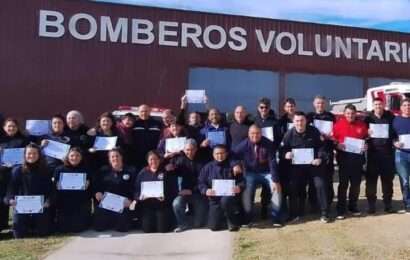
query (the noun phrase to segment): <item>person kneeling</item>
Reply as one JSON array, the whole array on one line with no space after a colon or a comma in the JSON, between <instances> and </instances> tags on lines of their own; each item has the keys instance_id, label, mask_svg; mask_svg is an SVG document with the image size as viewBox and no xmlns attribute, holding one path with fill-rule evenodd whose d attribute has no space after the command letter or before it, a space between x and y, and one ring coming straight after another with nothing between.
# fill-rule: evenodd
<instances>
[{"instance_id":1,"label":"person kneeling","mask_svg":"<svg viewBox=\"0 0 410 260\"><path fill-rule=\"evenodd\" d=\"M226 147L222 145L218 145L213 148L213 156L214 160L210 162L201 170L198 182L198 186L201 193L209 198L209 210L208 225L211 230L215 231L223 229L227 223L229 231L235 231L239 230L240 220L239 211L240 213L240 192L245 188L245 182L242 173L242 167L237 163L228 159L228 153Z\"/></svg>"}]
</instances>

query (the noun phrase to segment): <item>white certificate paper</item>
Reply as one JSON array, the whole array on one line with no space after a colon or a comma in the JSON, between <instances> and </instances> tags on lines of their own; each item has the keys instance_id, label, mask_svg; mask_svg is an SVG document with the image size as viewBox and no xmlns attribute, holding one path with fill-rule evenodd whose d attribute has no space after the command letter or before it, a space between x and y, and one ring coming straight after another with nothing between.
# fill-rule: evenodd
<instances>
[{"instance_id":1,"label":"white certificate paper","mask_svg":"<svg viewBox=\"0 0 410 260\"><path fill-rule=\"evenodd\" d=\"M210 142L210 145L213 146L220 145L224 145L226 144L226 140L225 133L224 131L209 131L207 134L207 138Z\"/></svg>"},{"instance_id":2,"label":"white certificate paper","mask_svg":"<svg viewBox=\"0 0 410 260\"><path fill-rule=\"evenodd\" d=\"M124 203L126 199L125 197L115 194L107 192L105 192L103 198L100 203L99 206L100 207L114 212L121 213L123 212L124 207Z\"/></svg>"},{"instance_id":3,"label":"white certificate paper","mask_svg":"<svg viewBox=\"0 0 410 260\"><path fill-rule=\"evenodd\" d=\"M164 185L163 181L149 181L145 182L142 182L141 185L141 190L140 197L143 198L163 198L164 196Z\"/></svg>"},{"instance_id":4,"label":"white certificate paper","mask_svg":"<svg viewBox=\"0 0 410 260\"><path fill-rule=\"evenodd\" d=\"M43 211L44 200L44 196L17 196L15 197L16 203L15 209L18 214L35 214L42 213Z\"/></svg>"},{"instance_id":5,"label":"white certificate paper","mask_svg":"<svg viewBox=\"0 0 410 260\"><path fill-rule=\"evenodd\" d=\"M186 90L187 101L188 103L199 104L205 103L205 90Z\"/></svg>"},{"instance_id":6,"label":"white certificate paper","mask_svg":"<svg viewBox=\"0 0 410 260\"><path fill-rule=\"evenodd\" d=\"M50 156L50 157L62 160L66 157L69 151L70 147L70 145L50 140L46 140L48 141L47 145L43 148L43 152L46 156Z\"/></svg>"},{"instance_id":7,"label":"white certificate paper","mask_svg":"<svg viewBox=\"0 0 410 260\"><path fill-rule=\"evenodd\" d=\"M186 142L186 137L179 137L175 138L167 138L166 141L165 146L166 152L170 153L179 152L183 150Z\"/></svg>"},{"instance_id":8,"label":"white certificate paper","mask_svg":"<svg viewBox=\"0 0 410 260\"><path fill-rule=\"evenodd\" d=\"M215 179L213 180L212 181L212 190L215 191L215 196L233 196L235 195L233 190L235 186L235 180Z\"/></svg>"},{"instance_id":9,"label":"white certificate paper","mask_svg":"<svg viewBox=\"0 0 410 260\"><path fill-rule=\"evenodd\" d=\"M365 141L361 139L356 138L346 137L344 141L345 149L346 152L356 153L357 154L361 154L364 147Z\"/></svg>"},{"instance_id":10,"label":"white certificate paper","mask_svg":"<svg viewBox=\"0 0 410 260\"><path fill-rule=\"evenodd\" d=\"M1 159L1 164L3 165L12 166L22 164L24 160L24 148L8 148L10 149L6 149L2 150Z\"/></svg>"},{"instance_id":11,"label":"white certificate paper","mask_svg":"<svg viewBox=\"0 0 410 260\"><path fill-rule=\"evenodd\" d=\"M27 120L26 123L26 129L30 135L35 136L42 136L51 133L50 121L48 120Z\"/></svg>"},{"instance_id":12,"label":"white certificate paper","mask_svg":"<svg viewBox=\"0 0 410 260\"><path fill-rule=\"evenodd\" d=\"M262 136L263 136L272 141L274 141L274 136L273 127L263 127L262 129L261 127Z\"/></svg>"},{"instance_id":13,"label":"white certificate paper","mask_svg":"<svg viewBox=\"0 0 410 260\"><path fill-rule=\"evenodd\" d=\"M105 137L97 136L94 143L93 147L98 151L105 151L110 150L116 147L117 140L118 138L117 136L109 137Z\"/></svg>"},{"instance_id":14,"label":"white certificate paper","mask_svg":"<svg viewBox=\"0 0 410 260\"><path fill-rule=\"evenodd\" d=\"M322 134L326 135L330 135L332 131L333 127L333 123L332 121L320 120L314 120L313 124Z\"/></svg>"},{"instance_id":15,"label":"white certificate paper","mask_svg":"<svg viewBox=\"0 0 410 260\"><path fill-rule=\"evenodd\" d=\"M405 145L401 148L403 149L410 149L410 134L406 134L404 135L399 135L399 142L404 144Z\"/></svg>"},{"instance_id":16,"label":"white certificate paper","mask_svg":"<svg viewBox=\"0 0 410 260\"><path fill-rule=\"evenodd\" d=\"M371 134L370 137L373 138L389 138L389 125L387 124L369 124L369 129L371 130Z\"/></svg>"},{"instance_id":17,"label":"white certificate paper","mask_svg":"<svg viewBox=\"0 0 410 260\"><path fill-rule=\"evenodd\" d=\"M300 148L296 149L292 149L292 156L293 154L292 160L292 164L296 165L300 165L311 164L314 159L314 149L312 148Z\"/></svg>"},{"instance_id":18,"label":"white certificate paper","mask_svg":"<svg viewBox=\"0 0 410 260\"><path fill-rule=\"evenodd\" d=\"M62 172L64 173L60 173L59 184L59 190L85 190L86 182L86 173L76 173Z\"/></svg>"}]
</instances>

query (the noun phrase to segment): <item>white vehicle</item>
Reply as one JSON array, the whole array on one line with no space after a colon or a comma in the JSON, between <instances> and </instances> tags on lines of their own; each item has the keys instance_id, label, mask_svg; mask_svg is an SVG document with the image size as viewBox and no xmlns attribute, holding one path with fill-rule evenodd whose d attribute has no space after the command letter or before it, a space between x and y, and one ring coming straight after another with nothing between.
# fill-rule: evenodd
<instances>
[{"instance_id":1,"label":"white vehicle","mask_svg":"<svg viewBox=\"0 0 410 260\"><path fill-rule=\"evenodd\" d=\"M113 115L116 119L120 119L121 117L122 116L128 113L130 113L138 117L138 112L139 106L127 106L121 105L123 106L119 106L118 109L113 111L112 113ZM151 116L155 118L155 119L162 120L162 115L164 110L166 110L166 108L151 107Z\"/></svg>"}]
</instances>

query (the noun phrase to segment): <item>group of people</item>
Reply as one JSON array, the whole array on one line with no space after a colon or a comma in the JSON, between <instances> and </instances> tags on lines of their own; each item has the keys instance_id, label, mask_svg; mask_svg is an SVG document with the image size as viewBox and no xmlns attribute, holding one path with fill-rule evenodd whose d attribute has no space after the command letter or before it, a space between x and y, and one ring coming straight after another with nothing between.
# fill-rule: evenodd
<instances>
[{"instance_id":1,"label":"group of people","mask_svg":"<svg viewBox=\"0 0 410 260\"><path fill-rule=\"evenodd\" d=\"M7 228L10 208L13 212L13 233L16 239L32 235L43 236L53 231L62 232L80 232L92 227L98 231L113 229L118 231L125 232L136 226L147 232L181 232L187 229L207 226L214 231L228 228L232 232L243 226L251 226L255 219L255 195L257 188L261 187L261 218L271 217L273 227L280 227L288 222L296 222L305 215L305 205L308 200L311 207L319 213L321 222L330 222L329 213L335 194L333 187L334 161L337 160L339 182L337 192L336 219L344 219L349 211L354 217L362 214L357 205L362 177L366 176L366 192L369 215L376 212L377 182L380 175L383 193L384 211L392 214L393 181L396 171L400 178L405 212L410 212L409 174L410 170L410 149L400 136L410 135L410 99L403 99L401 106L401 115L395 116L385 109L384 99L375 98L373 102L374 110L359 116L354 105L346 105L343 115L337 118L326 110L327 100L322 96L316 96L313 101L313 112L307 114L297 110L295 100L289 98L284 101L282 117L277 117L268 98L261 98L257 105L257 114L253 117L248 114L244 106L236 106L232 119L223 115L215 108L210 108L203 123L198 112L187 113L187 96L181 98L181 109L176 114L169 110L165 110L161 121L150 116L150 108L147 104L138 107L138 116L129 113L116 120L110 112L101 114L93 128L86 127L82 114L78 111L69 111L66 116L54 115L51 119L51 132L44 136L29 136L21 129L16 119L8 118L4 119L0 141L0 149L25 148L22 165L0 165L0 230ZM44 199L42 212L23 214L16 211L16 196L42 195ZM85 175L85 188L74 190L61 188L61 176L67 173L80 173ZM69 144L70 148L64 161L44 154L43 149L51 141ZM122 209L115 211L100 206L107 193L124 197ZM118 137L116 147L107 151L96 150L94 146L96 137ZM161 182L163 186L163 195L156 197L146 196L141 187L150 182ZM167 139L185 137L184 145L177 151L167 149ZM217 186L218 181L228 181L228 192L222 193ZM380 129L387 130L387 135L380 135ZM362 145L352 147L352 143L361 143Z\"/></svg>"}]
</instances>

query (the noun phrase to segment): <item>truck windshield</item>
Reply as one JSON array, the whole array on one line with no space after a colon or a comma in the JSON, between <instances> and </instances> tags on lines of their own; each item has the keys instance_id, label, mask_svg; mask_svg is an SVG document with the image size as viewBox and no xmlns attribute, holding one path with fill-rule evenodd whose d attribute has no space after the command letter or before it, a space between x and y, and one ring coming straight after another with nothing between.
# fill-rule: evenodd
<instances>
[{"instance_id":1,"label":"truck windshield","mask_svg":"<svg viewBox=\"0 0 410 260\"><path fill-rule=\"evenodd\" d=\"M387 106L389 109L390 110L395 111L400 110L400 106L401 100L402 99L401 95L389 95L387 99Z\"/></svg>"}]
</instances>

